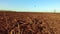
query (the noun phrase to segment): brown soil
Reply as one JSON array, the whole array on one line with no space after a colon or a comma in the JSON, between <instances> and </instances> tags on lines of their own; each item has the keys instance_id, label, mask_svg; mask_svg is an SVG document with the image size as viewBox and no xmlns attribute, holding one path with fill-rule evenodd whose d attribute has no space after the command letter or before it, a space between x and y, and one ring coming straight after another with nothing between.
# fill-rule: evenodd
<instances>
[{"instance_id":1,"label":"brown soil","mask_svg":"<svg viewBox=\"0 0 60 34\"><path fill-rule=\"evenodd\" d=\"M58 13L33 13L29 12L31 13L25 12L0 12L0 34L60 34L60 14Z\"/></svg>"}]
</instances>

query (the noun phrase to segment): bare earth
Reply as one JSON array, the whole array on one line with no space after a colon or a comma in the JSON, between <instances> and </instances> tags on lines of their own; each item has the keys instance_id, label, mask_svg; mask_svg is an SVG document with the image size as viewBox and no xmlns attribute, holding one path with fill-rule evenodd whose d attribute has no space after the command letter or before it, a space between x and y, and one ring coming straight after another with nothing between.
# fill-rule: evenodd
<instances>
[{"instance_id":1,"label":"bare earth","mask_svg":"<svg viewBox=\"0 0 60 34\"><path fill-rule=\"evenodd\" d=\"M0 12L0 34L60 34L60 13L37 13L29 12L31 13L27 12Z\"/></svg>"}]
</instances>

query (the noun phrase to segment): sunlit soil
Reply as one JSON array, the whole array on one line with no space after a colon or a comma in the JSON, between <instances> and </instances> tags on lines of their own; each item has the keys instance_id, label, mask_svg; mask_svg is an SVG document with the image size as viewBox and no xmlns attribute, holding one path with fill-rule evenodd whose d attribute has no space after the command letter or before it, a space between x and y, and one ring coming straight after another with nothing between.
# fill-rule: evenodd
<instances>
[{"instance_id":1,"label":"sunlit soil","mask_svg":"<svg viewBox=\"0 0 60 34\"><path fill-rule=\"evenodd\" d=\"M60 34L60 14L56 13L33 13L29 12L31 13L25 12L26 13L22 12L0 12L0 34Z\"/></svg>"}]
</instances>

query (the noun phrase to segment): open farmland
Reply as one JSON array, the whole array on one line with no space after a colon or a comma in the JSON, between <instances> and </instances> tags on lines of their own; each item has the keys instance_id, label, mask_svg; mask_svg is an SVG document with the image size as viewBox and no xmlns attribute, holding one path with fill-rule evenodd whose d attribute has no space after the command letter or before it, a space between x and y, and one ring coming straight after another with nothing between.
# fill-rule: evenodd
<instances>
[{"instance_id":1,"label":"open farmland","mask_svg":"<svg viewBox=\"0 0 60 34\"><path fill-rule=\"evenodd\" d=\"M30 12L7 12L3 11L3 13L1 10L0 15L0 34L60 34L60 13L37 13L39 12L36 13L32 12L28 13Z\"/></svg>"}]
</instances>

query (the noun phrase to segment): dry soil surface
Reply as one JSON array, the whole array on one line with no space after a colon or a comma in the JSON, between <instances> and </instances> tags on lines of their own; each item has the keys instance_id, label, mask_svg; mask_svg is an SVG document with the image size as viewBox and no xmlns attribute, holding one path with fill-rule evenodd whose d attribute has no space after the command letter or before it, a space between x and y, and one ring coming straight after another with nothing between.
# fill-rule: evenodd
<instances>
[{"instance_id":1,"label":"dry soil surface","mask_svg":"<svg viewBox=\"0 0 60 34\"><path fill-rule=\"evenodd\" d=\"M60 13L39 13L29 12L31 13L27 12L0 12L0 34L60 34Z\"/></svg>"}]
</instances>

